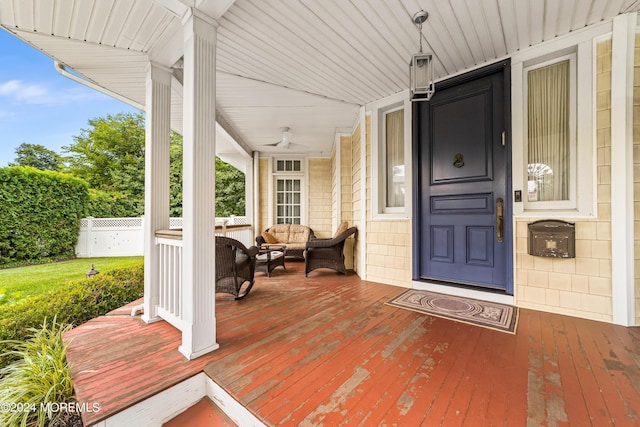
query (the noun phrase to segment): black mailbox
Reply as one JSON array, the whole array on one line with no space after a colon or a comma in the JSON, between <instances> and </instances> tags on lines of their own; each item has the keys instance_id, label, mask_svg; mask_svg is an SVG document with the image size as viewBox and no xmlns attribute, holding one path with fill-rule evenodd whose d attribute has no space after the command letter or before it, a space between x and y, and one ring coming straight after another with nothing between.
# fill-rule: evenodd
<instances>
[{"instance_id":1,"label":"black mailbox","mask_svg":"<svg viewBox=\"0 0 640 427\"><path fill-rule=\"evenodd\" d=\"M528 254L535 256L563 258L575 258L575 224L569 222L558 220L540 220L528 224Z\"/></svg>"}]
</instances>

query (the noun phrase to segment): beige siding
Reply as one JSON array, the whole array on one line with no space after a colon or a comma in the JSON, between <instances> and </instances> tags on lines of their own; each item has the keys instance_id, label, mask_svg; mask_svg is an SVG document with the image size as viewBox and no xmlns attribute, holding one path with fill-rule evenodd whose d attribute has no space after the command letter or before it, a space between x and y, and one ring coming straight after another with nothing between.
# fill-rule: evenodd
<instances>
[{"instance_id":1,"label":"beige siding","mask_svg":"<svg viewBox=\"0 0 640 427\"><path fill-rule=\"evenodd\" d=\"M363 230L364 221L361 206L362 197L361 184L361 126L359 124L354 131L352 138L352 165L351 169L352 173L352 210L353 226L357 226L358 230ZM359 262L362 252L362 239L356 239L353 250L354 254L354 270L359 273Z\"/></svg>"},{"instance_id":2,"label":"beige siding","mask_svg":"<svg viewBox=\"0 0 640 427\"><path fill-rule=\"evenodd\" d=\"M331 159L319 158L311 158L308 162L308 224L319 237L330 237L332 225L332 166ZM269 224L269 209L273 202L269 198L269 189L268 187L270 180L268 175L270 158L259 160L259 188L257 189L259 196L259 209L258 230L265 230L274 224Z\"/></svg>"},{"instance_id":3,"label":"beige siding","mask_svg":"<svg viewBox=\"0 0 640 427\"><path fill-rule=\"evenodd\" d=\"M411 260L411 220L380 220L372 218L372 197L371 193L372 183L372 149L374 143L371 139L371 117L367 114L366 123L366 145L367 209L367 237L366 258L367 280L404 287L411 287L412 283L411 273L412 269Z\"/></svg>"},{"instance_id":4,"label":"beige siding","mask_svg":"<svg viewBox=\"0 0 640 427\"><path fill-rule=\"evenodd\" d=\"M332 155L330 160L331 164L331 210L332 226L332 230L337 228L336 221L339 215L338 212L338 189L337 168L336 151L336 147L334 146L332 151Z\"/></svg>"},{"instance_id":5,"label":"beige siding","mask_svg":"<svg viewBox=\"0 0 640 427\"><path fill-rule=\"evenodd\" d=\"M332 200L331 191L332 189L331 160L323 158L311 158L308 162L308 166L309 170L308 175L309 180L308 187L308 207L309 211L308 215L309 221L308 225L318 237L330 237L332 225Z\"/></svg>"},{"instance_id":6,"label":"beige siding","mask_svg":"<svg viewBox=\"0 0 640 427\"><path fill-rule=\"evenodd\" d=\"M527 254L527 223L535 219L518 218L516 224L516 296L517 306L605 321L612 321L611 242L611 131L610 127L611 105L611 40L599 43L597 47L596 81L597 111L597 177L598 219L576 221L576 259L558 259L534 257Z\"/></svg>"},{"instance_id":7,"label":"beige siding","mask_svg":"<svg viewBox=\"0 0 640 427\"><path fill-rule=\"evenodd\" d=\"M635 294L636 298L635 309L636 317L635 324L640 326L640 35L636 35L635 46L634 68L633 121L633 141L634 145L633 149L634 171L634 229L635 243L634 247L635 265Z\"/></svg>"}]
</instances>

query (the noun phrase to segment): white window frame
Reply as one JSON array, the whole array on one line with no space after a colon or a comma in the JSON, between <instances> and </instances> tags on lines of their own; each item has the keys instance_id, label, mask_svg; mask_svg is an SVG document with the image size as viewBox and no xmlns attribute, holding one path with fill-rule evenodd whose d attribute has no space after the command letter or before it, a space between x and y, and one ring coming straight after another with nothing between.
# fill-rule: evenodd
<instances>
[{"instance_id":1,"label":"white window frame","mask_svg":"<svg viewBox=\"0 0 640 427\"><path fill-rule=\"evenodd\" d=\"M513 190L521 194L522 202L513 202L513 212L515 217L554 217L567 219L594 218L597 214L597 175L595 117L596 58L595 51L597 43L607 31L607 25L598 25L585 31L572 33L566 36L523 51L513 56L511 68L512 89L512 164ZM572 179L575 189L574 206L563 206L554 202L527 202L528 181L526 145L528 129L526 125L526 76L525 69L542 64L547 61L555 61L562 57L575 53L575 79L576 107L575 111L576 169Z\"/></svg>"},{"instance_id":2,"label":"white window frame","mask_svg":"<svg viewBox=\"0 0 640 427\"><path fill-rule=\"evenodd\" d=\"M551 59L525 66L523 80L523 90L524 100L523 105L524 111L523 115L525 135L524 134L525 172L528 168L528 73L534 70L567 60L569 61L569 157L569 199L558 201L528 201L528 173L525 179L527 182L527 192L523 193L523 199L526 210L575 210L577 206L577 140L576 136L577 132L576 117L577 104L576 85L577 80L576 67L576 53L568 53L570 54L561 55Z\"/></svg>"},{"instance_id":3,"label":"white window frame","mask_svg":"<svg viewBox=\"0 0 640 427\"><path fill-rule=\"evenodd\" d=\"M300 202L301 210L300 218L301 224L308 224L308 158L301 156L274 156L269 159L268 176L269 176L268 191L268 198L269 202L268 220L269 224L275 224L277 216L276 208L277 204L276 193L277 195L276 187L278 179L292 179L290 178L300 179L301 191L301 198ZM278 160L301 160L301 171L276 171L276 165Z\"/></svg>"},{"instance_id":4,"label":"white window frame","mask_svg":"<svg viewBox=\"0 0 640 427\"><path fill-rule=\"evenodd\" d=\"M407 90L367 105L366 110L371 116L372 169L372 218L377 219L410 218L412 205L412 153L411 149L412 131L412 108ZM385 114L399 110L404 108L404 132L405 194L404 207L386 207L386 167L385 122L384 118Z\"/></svg>"}]
</instances>

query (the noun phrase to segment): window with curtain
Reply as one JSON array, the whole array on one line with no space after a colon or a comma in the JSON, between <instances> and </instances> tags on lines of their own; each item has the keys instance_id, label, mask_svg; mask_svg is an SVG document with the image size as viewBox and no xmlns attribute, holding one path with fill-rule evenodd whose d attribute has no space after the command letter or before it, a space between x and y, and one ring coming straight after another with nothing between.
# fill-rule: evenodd
<instances>
[{"instance_id":1,"label":"window with curtain","mask_svg":"<svg viewBox=\"0 0 640 427\"><path fill-rule=\"evenodd\" d=\"M527 74L527 116L528 128L527 161L528 187L528 202L566 201L570 199L571 171L571 96L571 75L570 60L567 59L545 66L529 70Z\"/></svg>"},{"instance_id":2,"label":"window with curtain","mask_svg":"<svg viewBox=\"0 0 640 427\"><path fill-rule=\"evenodd\" d=\"M384 154L384 172L386 177L385 204L386 208L399 208L404 207L405 201L405 179L404 144L404 109L399 109L384 114L384 120L383 124L384 128L385 147Z\"/></svg>"}]
</instances>

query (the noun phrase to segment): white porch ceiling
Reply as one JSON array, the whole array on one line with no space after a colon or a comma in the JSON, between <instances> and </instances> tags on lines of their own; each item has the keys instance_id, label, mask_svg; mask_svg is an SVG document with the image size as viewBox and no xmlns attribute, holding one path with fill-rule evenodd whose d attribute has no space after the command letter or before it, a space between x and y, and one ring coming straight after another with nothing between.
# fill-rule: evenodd
<instances>
[{"instance_id":1,"label":"white porch ceiling","mask_svg":"<svg viewBox=\"0 0 640 427\"><path fill-rule=\"evenodd\" d=\"M421 8L430 14L423 30L424 50L434 52L436 76L440 78L495 61L518 51L626 12L638 11L640 0L268 0L195 0L201 10L218 15L217 86L217 113L228 132L254 151L277 152L263 145L279 141L281 127L291 127L294 143L308 146L307 152L316 155L330 155L336 132L350 131L362 105L408 89L408 60L418 49L418 32L410 17ZM93 82L139 104L144 104L144 69L149 58L170 67L182 56L181 14L187 0L0 0L0 25ZM181 98L178 89L174 97L173 129L181 130ZM232 149L221 145L220 150Z\"/></svg>"}]
</instances>

